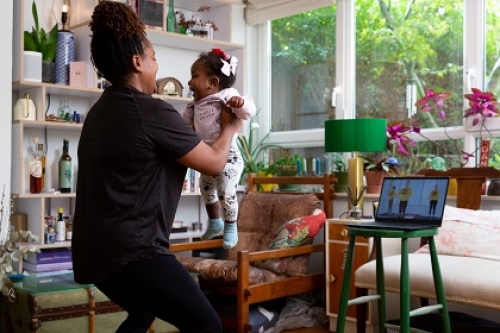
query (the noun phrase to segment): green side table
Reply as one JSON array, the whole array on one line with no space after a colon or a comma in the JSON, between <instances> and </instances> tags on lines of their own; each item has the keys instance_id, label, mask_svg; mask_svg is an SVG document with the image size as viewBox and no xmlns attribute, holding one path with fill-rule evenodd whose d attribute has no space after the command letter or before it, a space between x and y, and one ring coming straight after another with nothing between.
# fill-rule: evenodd
<instances>
[{"instance_id":1,"label":"green side table","mask_svg":"<svg viewBox=\"0 0 500 333\"><path fill-rule=\"evenodd\" d=\"M380 229L356 227L348 227L348 232L350 239L346 259L342 284L337 322L336 333L344 333L348 306L360 304L376 300L378 305L379 332L386 332L386 312L385 289L383 259L381 238L401 238L400 309L400 332L405 333L410 333L410 317L429 313L438 310L441 318L442 333L451 333L451 328L446 300L444 290L434 238L438 231L437 228L433 228L411 231L405 231L390 229ZM410 284L408 250L408 239L426 237L429 245L433 277L437 299L437 304L423 307L414 310L410 310ZM374 238L374 244L376 252L376 275L377 295L365 296L349 300L350 282L352 271L355 246L355 239L357 236Z\"/></svg>"}]
</instances>

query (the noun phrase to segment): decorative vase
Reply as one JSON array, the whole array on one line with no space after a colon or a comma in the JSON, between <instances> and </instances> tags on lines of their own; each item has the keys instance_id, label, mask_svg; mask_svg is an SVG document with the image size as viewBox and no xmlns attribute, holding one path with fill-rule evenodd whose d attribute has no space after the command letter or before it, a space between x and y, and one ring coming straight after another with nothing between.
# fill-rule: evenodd
<instances>
[{"instance_id":1,"label":"decorative vase","mask_svg":"<svg viewBox=\"0 0 500 333\"><path fill-rule=\"evenodd\" d=\"M43 61L42 64L42 82L50 83L54 83L55 81L55 63L53 62Z\"/></svg>"},{"instance_id":2,"label":"decorative vase","mask_svg":"<svg viewBox=\"0 0 500 333\"><path fill-rule=\"evenodd\" d=\"M366 183L367 185L365 191L365 193L370 194L379 194L381 190L383 179L388 174L384 171L374 170L368 170L364 172L364 174L366 179Z\"/></svg>"},{"instance_id":3,"label":"decorative vase","mask_svg":"<svg viewBox=\"0 0 500 333\"><path fill-rule=\"evenodd\" d=\"M69 63L74 61L75 53L75 38L74 34L70 31L61 30L57 34L56 52L55 63L55 83L69 85Z\"/></svg>"}]
</instances>

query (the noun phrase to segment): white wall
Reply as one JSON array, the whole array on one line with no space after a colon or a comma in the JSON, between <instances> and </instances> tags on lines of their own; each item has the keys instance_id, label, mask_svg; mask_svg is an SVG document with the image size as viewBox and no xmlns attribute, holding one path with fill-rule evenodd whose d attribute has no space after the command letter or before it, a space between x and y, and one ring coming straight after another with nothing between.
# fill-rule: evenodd
<instances>
[{"instance_id":1,"label":"white wall","mask_svg":"<svg viewBox=\"0 0 500 333\"><path fill-rule=\"evenodd\" d=\"M13 2L18 0L3 0L0 13L0 30L2 33L2 43L7 46L2 55L2 72L5 75L0 75L0 165L0 195L5 183L7 196L5 197L10 197L11 167L11 145L12 103L12 52L8 52L12 49L13 12Z\"/></svg>"}]
</instances>

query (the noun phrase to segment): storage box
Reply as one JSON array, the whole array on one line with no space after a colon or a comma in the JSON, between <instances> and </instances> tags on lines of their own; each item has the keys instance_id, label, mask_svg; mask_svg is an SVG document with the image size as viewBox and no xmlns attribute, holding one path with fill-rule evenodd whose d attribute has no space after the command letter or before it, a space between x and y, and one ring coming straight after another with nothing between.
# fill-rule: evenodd
<instances>
[{"instance_id":1,"label":"storage box","mask_svg":"<svg viewBox=\"0 0 500 333\"><path fill-rule=\"evenodd\" d=\"M69 332L76 333L113 333L127 316L126 312L112 302L93 285L81 285L74 282L72 273L63 275L41 276L28 276L23 281L15 283L16 301L10 302L7 298L0 294L0 332L5 333L65 333ZM150 332L164 333L179 332L176 328L158 319Z\"/></svg>"}]
</instances>

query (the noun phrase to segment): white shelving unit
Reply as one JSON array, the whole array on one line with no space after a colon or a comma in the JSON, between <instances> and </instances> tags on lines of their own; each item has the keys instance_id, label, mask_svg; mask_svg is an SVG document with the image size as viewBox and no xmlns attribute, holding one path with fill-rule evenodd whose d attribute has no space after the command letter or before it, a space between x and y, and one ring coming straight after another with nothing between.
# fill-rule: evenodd
<instances>
[{"instance_id":1,"label":"white shelving unit","mask_svg":"<svg viewBox=\"0 0 500 333\"><path fill-rule=\"evenodd\" d=\"M63 138L69 138L69 153L72 158L75 178L78 171L77 146L83 124L76 124L45 121L45 115L56 114L64 101L68 101L69 107L84 116L103 91L97 88L97 78L90 60L90 38L89 19L98 0L81 0L72 2L71 30L75 35L75 61L87 61L87 87L75 87L57 84L39 83L24 81L23 44L23 32L30 29L34 24L31 13L32 0L15 0L14 5L13 16L13 85L12 96L14 103L28 93L37 108L37 121L14 121L12 125L12 171L11 190L14 201L14 212L28 214L28 229L41 237L38 243L41 249L64 247L69 247L71 242L57 242L53 244L44 244L44 215L56 215L56 207L63 207L65 214L72 214L74 210L75 184L73 184L72 193L59 194L49 190L57 188L57 164L62 151ZM244 6L243 1L227 0L175 0L176 9L194 11L204 4L211 7L210 12L202 14L204 20L213 20L219 27L219 31L214 32L214 39L206 39L162 31L148 30L147 35L155 47L156 57L159 64L158 79L165 77L176 77L185 87L182 96L155 95L154 97L164 99L179 110L184 107L189 100L187 96L187 83L190 77L190 67L201 52L210 50L216 46L239 58L239 73L235 87L244 92L245 23L243 17ZM47 147L45 185L43 193L32 195L29 191L29 149L34 136ZM206 212L198 190L193 193L183 192L175 220L183 220L188 227L192 222L199 221L205 224ZM52 13L52 1L36 0L41 26L47 30L56 23ZM192 240L203 233L189 231L185 233L172 233L171 238L177 240ZM165 0L165 15L168 4Z\"/></svg>"}]
</instances>

